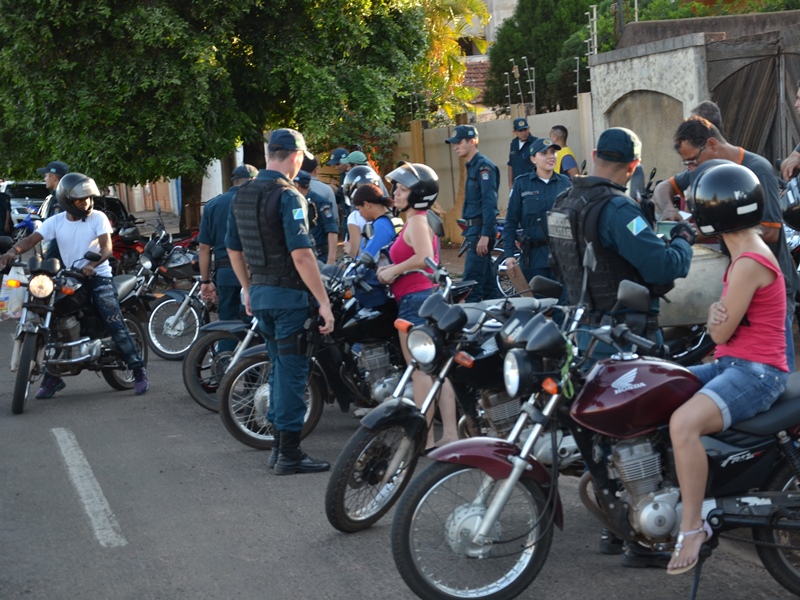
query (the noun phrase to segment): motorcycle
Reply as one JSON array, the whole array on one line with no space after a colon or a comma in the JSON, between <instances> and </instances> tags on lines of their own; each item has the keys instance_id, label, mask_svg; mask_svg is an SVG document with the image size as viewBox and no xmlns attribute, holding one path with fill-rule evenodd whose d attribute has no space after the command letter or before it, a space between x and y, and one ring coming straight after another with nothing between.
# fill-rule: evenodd
<instances>
[{"instance_id":1,"label":"motorcycle","mask_svg":"<svg viewBox=\"0 0 800 600\"><path fill-rule=\"evenodd\" d=\"M111 237L113 254L109 261L112 267L112 272L116 275L128 273L136 273L140 267L139 258L145 248L145 244L141 239L141 235L138 225L144 223L144 219L131 216L128 221L118 223Z\"/></svg>"},{"instance_id":2,"label":"motorcycle","mask_svg":"<svg viewBox=\"0 0 800 600\"><path fill-rule=\"evenodd\" d=\"M505 224L505 218L496 218L497 232L495 243L491 251L491 262L495 275L496 284L499 291L503 297L507 297L515 295L516 291L513 284L507 275L507 269L505 263L503 240L502 235ZM468 247L468 241L465 237L459 250L458 255L460 257L465 253ZM458 218L457 223L462 231L466 230L466 220ZM522 228L518 228L516 232L516 238L519 243L523 232ZM514 253L514 258L519 259L521 253L518 246Z\"/></svg>"},{"instance_id":3,"label":"motorcycle","mask_svg":"<svg viewBox=\"0 0 800 600\"><path fill-rule=\"evenodd\" d=\"M19 260L13 264L25 266L29 276L28 283L12 279L8 281L9 286L26 288L22 311L16 331L11 361L11 371L17 373L12 397L12 414L21 414L24 410L31 383L46 372L59 377L77 375L83 370L99 371L110 386L118 391L134 388L133 373L124 362L112 338L108 335L91 299L91 293L82 283L86 278L78 271L61 267L59 259L53 258L42 261L38 256L32 256L26 264ZM147 351L144 328L131 310L136 301L135 290L138 279L132 275L120 275L113 278L118 294L125 324L146 366L147 362ZM88 251L83 257L91 261L99 260L101 255Z\"/></svg>"},{"instance_id":4,"label":"motorcycle","mask_svg":"<svg viewBox=\"0 0 800 600\"><path fill-rule=\"evenodd\" d=\"M594 516L629 544L666 552L674 548L681 517L680 497L668 429L671 413L702 387L690 371L667 360L625 352L597 362L585 376L582 358L554 323L538 317L529 321L517 337L524 347L510 350L504 358L504 379L509 396L528 399L507 440L477 438L455 442L430 454L434 462L416 479L398 505L392 527L392 551L399 573L419 598L514 598L532 584L547 559L555 526L564 527L556 462L548 468L531 456L532 449L548 432L555 454L557 428L568 428L588 469L579 482L580 498ZM737 528L752 528L756 550L767 571L792 594L800 594L800 570L794 557L800 525L800 375L793 374L784 393L769 410L732 426L730 430L702 438L708 454L709 476L702 516L716 534L706 542L694 577L696 591L703 563L723 532ZM592 337L619 349L630 344L654 354L665 353L666 349L634 334L623 324L593 329ZM619 304L645 311L650 299L646 288L624 281L618 293Z\"/></svg>"},{"instance_id":5,"label":"motorcycle","mask_svg":"<svg viewBox=\"0 0 800 600\"><path fill-rule=\"evenodd\" d=\"M440 291L427 298L418 313L427 323L410 329L407 345L413 360L391 398L374 409L361 420L361 425L341 452L332 470L326 493L325 507L328 520L339 532L352 533L370 527L390 510L410 481L419 458L424 452L428 429L427 415L434 406L446 378L450 380L464 416L460 420L460 435L476 435L483 432L497 436L505 435L507 426L513 422L521 403L505 394L501 374L502 351L507 340L520 325L548 304L533 298L512 298L459 305L446 302L453 282L445 270L427 258L427 263L434 273L428 277L440 286ZM434 377L434 383L419 409L410 397L404 397L404 385L416 367ZM399 323L408 330L409 323Z\"/></svg>"},{"instance_id":6,"label":"motorcycle","mask_svg":"<svg viewBox=\"0 0 800 600\"><path fill-rule=\"evenodd\" d=\"M31 234L40 226L42 219L37 212L37 207L31 204L25 208L17 208L12 211L12 221L14 224L12 235L14 242L17 242ZM24 217L19 216L24 213Z\"/></svg>"},{"instance_id":7,"label":"motorcycle","mask_svg":"<svg viewBox=\"0 0 800 600\"><path fill-rule=\"evenodd\" d=\"M221 381L225 373L240 359L243 352L249 348L265 343L257 327L257 320L254 316L249 324L241 320L217 321L206 324L201 329L201 334L190 348L183 362L183 379L190 396L202 407L213 412L219 412L219 403L217 392Z\"/></svg>"}]
</instances>

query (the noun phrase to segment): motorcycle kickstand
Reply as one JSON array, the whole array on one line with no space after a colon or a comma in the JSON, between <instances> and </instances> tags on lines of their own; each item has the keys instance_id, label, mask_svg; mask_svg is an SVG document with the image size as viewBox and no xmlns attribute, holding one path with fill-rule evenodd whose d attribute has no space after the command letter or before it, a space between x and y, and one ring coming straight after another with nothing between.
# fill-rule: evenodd
<instances>
[{"instance_id":1,"label":"motorcycle kickstand","mask_svg":"<svg viewBox=\"0 0 800 600\"><path fill-rule=\"evenodd\" d=\"M696 600L697 593L699 586L702 568L706 559L711 555L710 549L703 545L700 552L698 559L697 567L695 568L694 579L691 593L690 600Z\"/></svg>"}]
</instances>

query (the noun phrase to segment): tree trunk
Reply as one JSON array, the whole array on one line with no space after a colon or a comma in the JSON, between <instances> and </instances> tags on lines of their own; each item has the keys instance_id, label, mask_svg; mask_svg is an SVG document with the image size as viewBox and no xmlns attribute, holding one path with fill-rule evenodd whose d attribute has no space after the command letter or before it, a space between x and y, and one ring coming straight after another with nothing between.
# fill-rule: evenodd
<instances>
[{"instance_id":1,"label":"tree trunk","mask_svg":"<svg viewBox=\"0 0 800 600\"><path fill-rule=\"evenodd\" d=\"M196 180L192 180L186 176L181 176L181 198L180 231L193 231L199 229L202 185L202 179Z\"/></svg>"},{"instance_id":2,"label":"tree trunk","mask_svg":"<svg viewBox=\"0 0 800 600\"><path fill-rule=\"evenodd\" d=\"M265 146L263 138L257 142L247 142L243 144L244 156L244 163L251 165L260 170L266 168L266 163Z\"/></svg>"}]
</instances>

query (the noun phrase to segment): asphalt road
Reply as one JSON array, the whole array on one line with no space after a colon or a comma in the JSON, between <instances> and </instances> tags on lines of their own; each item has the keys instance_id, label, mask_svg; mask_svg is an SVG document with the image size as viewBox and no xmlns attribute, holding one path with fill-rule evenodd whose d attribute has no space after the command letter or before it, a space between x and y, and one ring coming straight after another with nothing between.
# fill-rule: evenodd
<instances>
[{"instance_id":1,"label":"asphalt road","mask_svg":"<svg viewBox=\"0 0 800 600\"><path fill-rule=\"evenodd\" d=\"M179 365L150 356L151 392L141 397L114 391L100 378L88 372L66 380L67 388L50 400L30 399L24 415L9 414L13 375L8 371L14 322L0 322L0 546L0 598L5 600L226 599L230 598L305 599L407 599L413 597L396 572L389 547L390 515L370 530L350 536L334 531L324 516L323 499L329 474L276 477L266 469L267 454L243 447L227 434L216 416L197 406L183 390ZM692 577L668 577L663 571L623 569L616 558L596 553L598 526L577 499L575 478L563 477L560 485L565 511L565 530L556 532L551 553L540 576L521 598L641 599L662 600L689 597ZM765 572L751 551L724 544L705 565L699 599L772 599L789 597ZM303 443L307 453L332 461L358 425L354 418L328 406L317 430Z\"/></svg>"}]
</instances>

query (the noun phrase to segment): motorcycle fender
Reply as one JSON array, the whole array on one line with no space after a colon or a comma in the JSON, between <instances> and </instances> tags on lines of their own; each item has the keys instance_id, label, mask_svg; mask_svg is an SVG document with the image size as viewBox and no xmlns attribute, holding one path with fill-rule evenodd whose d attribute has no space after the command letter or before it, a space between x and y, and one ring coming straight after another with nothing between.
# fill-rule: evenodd
<instances>
[{"instance_id":1,"label":"motorcycle fender","mask_svg":"<svg viewBox=\"0 0 800 600\"><path fill-rule=\"evenodd\" d=\"M239 359L254 357L258 357L265 361L268 360L268 356L265 344L258 344L255 346L253 346L243 351Z\"/></svg>"},{"instance_id":2,"label":"motorcycle fender","mask_svg":"<svg viewBox=\"0 0 800 600\"><path fill-rule=\"evenodd\" d=\"M32 321L28 321L24 323L19 323L16 329L15 335L15 339L20 339L24 333L29 333L38 334L40 329L40 325Z\"/></svg>"},{"instance_id":3,"label":"motorcycle fender","mask_svg":"<svg viewBox=\"0 0 800 600\"><path fill-rule=\"evenodd\" d=\"M204 332L215 331L224 331L234 333L244 332L251 328L251 323L246 323L240 320L218 320L202 326L200 331Z\"/></svg>"},{"instance_id":4,"label":"motorcycle fender","mask_svg":"<svg viewBox=\"0 0 800 600\"><path fill-rule=\"evenodd\" d=\"M164 292L164 296L171 298L182 303L187 295L190 293L185 290L176 290L172 289ZM190 299L191 305L195 308L202 319L207 312L205 304L195 297Z\"/></svg>"},{"instance_id":5,"label":"motorcycle fender","mask_svg":"<svg viewBox=\"0 0 800 600\"><path fill-rule=\"evenodd\" d=\"M375 430L398 426L402 427L410 438L415 438L418 430L425 426L425 418L411 399L401 397L384 401L362 418L361 425L370 430Z\"/></svg>"},{"instance_id":6,"label":"motorcycle fender","mask_svg":"<svg viewBox=\"0 0 800 600\"><path fill-rule=\"evenodd\" d=\"M485 437L475 437L454 442L437 449L428 454L428 458L442 462L451 462L479 469L497 481L505 479L510 475L513 466L508 457L518 454L519 450L517 446L500 439ZM528 456L527 461L531 467L523 472L522 477L532 479L542 487L547 495L553 484L550 471L533 458ZM560 496L556 491L555 499L554 522L559 528L563 530L563 510Z\"/></svg>"}]
</instances>

